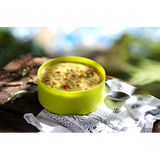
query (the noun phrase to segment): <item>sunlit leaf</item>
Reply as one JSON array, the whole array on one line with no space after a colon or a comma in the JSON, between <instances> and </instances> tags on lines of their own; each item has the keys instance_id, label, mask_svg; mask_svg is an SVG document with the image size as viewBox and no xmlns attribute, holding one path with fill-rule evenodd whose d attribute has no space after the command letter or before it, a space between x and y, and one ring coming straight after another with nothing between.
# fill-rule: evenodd
<instances>
[{"instance_id":1,"label":"sunlit leaf","mask_svg":"<svg viewBox=\"0 0 160 160\"><path fill-rule=\"evenodd\" d=\"M134 95L146 95L144 94L156 95L160 93L160 81L156 81L142 85L138 85L137 84L136 89L133 94Z\"/></svg>"},{"instance_id":2,"label":"sunlit leaf","mask_svg":"<svg viewBox=\"0 0 160 160\"><path fill-rule=\"evenodd\" d=\"M159 81L160 79L159 80L160 70L160 62L155 61L143 58L138 58L142 61L139 64L139 66L135 66L135 70L133 72L129 72L129 74L133 77L129 80L132 84L133 83L137 84L142 85L156 81Z\"/></svg>"},{"instance_id":3,"label":"sunlit leaf","mask_svg":"<svg viewBox=\"0 0 160 160\"><path fill-rule=\"evenodd\" d=\"M27 75L27 73L28 75L31 70L31 68L26 68L28 69L22 69L20 72L21 76L23 77Z\"/></svg>"},{"instance_id":4,"label":"sunlit leaf","mask_svg":"<svg viewBox=\"0 0 160 160\"><path fill-rule=\"evenodd\" d=\"M15 99L20 98L24 95L28 93L28 91L24 90L19 91L14 93L11 93L11 95L7 100L6 102L10 101L14 101Z\"/></svg>"}]
</instances>

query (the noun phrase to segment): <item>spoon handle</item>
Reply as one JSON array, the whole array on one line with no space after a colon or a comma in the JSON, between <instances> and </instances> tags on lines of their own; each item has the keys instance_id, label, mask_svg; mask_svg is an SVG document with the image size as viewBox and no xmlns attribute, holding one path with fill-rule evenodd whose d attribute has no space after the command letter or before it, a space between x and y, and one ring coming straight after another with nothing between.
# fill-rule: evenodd
<instances>
[{"instance_id":1,"label":"spoon handle","mask_svg":"<svg viewBox=\"0 0 160 160\"><path fill-rule=\"evenodd\" d=\"M108 85L106 81L105 80L105 84L111 92L111 90L112 90L110 86Z\"/></svg>"}]
</instances>

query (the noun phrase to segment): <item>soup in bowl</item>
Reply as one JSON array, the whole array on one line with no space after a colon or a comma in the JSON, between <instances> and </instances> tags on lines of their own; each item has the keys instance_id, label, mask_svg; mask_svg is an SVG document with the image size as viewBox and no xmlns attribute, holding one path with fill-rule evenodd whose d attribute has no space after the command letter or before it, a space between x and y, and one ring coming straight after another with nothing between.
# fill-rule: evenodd
<instances>
[{"instance_id":1,"label":"soup in bowl","mask_svg":"<svg viewBox=\"0 0 160 160\"><path fill-rule=\"evenodd\" d=\"M94 111L99 107L103 100L103 92L105 84L105 72L102 66L96 62L87 58L79 57L67 56L69 57L61 57L52 59L43 64L39 69L37 74L38 82L38 99L42 106L51 112L58 114L65 115L82 115L87 114Z\"/></svg>"}]
</instances>

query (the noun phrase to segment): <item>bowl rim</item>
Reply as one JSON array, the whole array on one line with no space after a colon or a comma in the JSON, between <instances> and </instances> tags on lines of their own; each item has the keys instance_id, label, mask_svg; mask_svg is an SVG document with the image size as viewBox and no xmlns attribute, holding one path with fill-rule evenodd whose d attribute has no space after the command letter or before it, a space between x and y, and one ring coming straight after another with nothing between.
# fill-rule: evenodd
<instances>
[{"instance_id":1,"label":"bowl rim","mask_svg":"<svg viewBox=\"0 0 160 160\"><path fill-rule=\"evenodd\" d=\"M104 68L98 63L93 60L90 59L85 57L73 56L63 56L61 57L57 57L49 60L44 63L38 68L37 75L37 80L39 84L40 82L40 86L41 84L44 89L45 87L47 91L52 92L62 93L65 94L65 93L68 94L75 94L84 93L90 91L91 91L96 88L100 85L102 85L103 82L104 84L106 74ZM71 91L69 92L55 89L50 87L46 85L42 82L41 81L39 77L39 75L42 69L43 69L51 64L54 64L55 61L55 63L60 62L79 62L78 59L82 59L90 62L93 63L93 64L87 63L85 61L85 64L88 64L94 67L102 74L103 78L101 82L101 83L94 87L90 89L81 91ZM70 58L74 61L62 60L60 59L64 59L66 58ZM95 64L99 66L98 67L96 66L92 65ZM102 68L100 69L104 72L102 73L99 68ZM76 59L76 61L73 60Z\"/></svg>"}]
</instances>

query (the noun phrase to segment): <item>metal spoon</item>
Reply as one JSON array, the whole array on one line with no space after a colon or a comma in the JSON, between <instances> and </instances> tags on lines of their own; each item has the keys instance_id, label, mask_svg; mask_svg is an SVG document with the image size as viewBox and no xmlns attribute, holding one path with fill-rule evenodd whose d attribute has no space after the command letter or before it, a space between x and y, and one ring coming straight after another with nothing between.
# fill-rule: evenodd
<instances>
[{"instance_id":1,"label":"metal spoon","mask_svg":"<svg viewBox=\"0 0 160 160\"><path fill-rule=\"evenodd\" d=\"M109 93L107 94L108 98L114 101L124 101L128 99L129 98L131 97L127 94L123 92L117 91L113 91L109 85L108 85L106 81L105 84L108 88L109 89Z\"/></svg>"}]
</instances>

